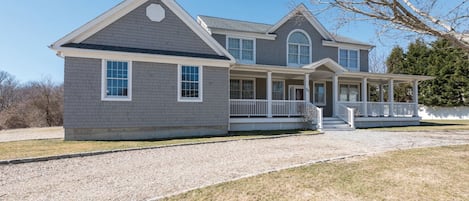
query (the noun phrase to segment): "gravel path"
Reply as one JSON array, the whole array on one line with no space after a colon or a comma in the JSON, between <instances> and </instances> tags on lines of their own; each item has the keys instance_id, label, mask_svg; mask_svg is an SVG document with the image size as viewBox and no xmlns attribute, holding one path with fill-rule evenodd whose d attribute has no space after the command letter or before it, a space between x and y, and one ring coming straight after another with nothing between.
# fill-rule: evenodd
<instances>
[{"instance_id":1,"label":"gravel path","mask_svg":"<svg viewBox=\"0 0 469 201\"><path fill-rule=\"evenodd\" d=\"M47 128L32 128L22 129L6 130L0 131L0 142L18 141L25 140L46 139L63 138L64 136L64 131L63 127L49 127ZM0 199L1 201L1 196Z\"/></svg>"},{"instance_id":2,"label":"gravel path","mask_svg":"<svg viewBox=\"0 0 469 201\"><path fill-rule=\"evenodd\" d=\"M325 135L307 136L299 136L275 139L243 141L175 147L140 151L124 152L88 157L24 164L0 166L0 200L143 200L175 193L202 186L230 180L241 177L280 168L284 168L316 160L347 155L379 152L417 147L463 144L469 144L469 131L461 132L404 133L361 131L353 132L329 132Z\"/></svg>"}]
</instances>

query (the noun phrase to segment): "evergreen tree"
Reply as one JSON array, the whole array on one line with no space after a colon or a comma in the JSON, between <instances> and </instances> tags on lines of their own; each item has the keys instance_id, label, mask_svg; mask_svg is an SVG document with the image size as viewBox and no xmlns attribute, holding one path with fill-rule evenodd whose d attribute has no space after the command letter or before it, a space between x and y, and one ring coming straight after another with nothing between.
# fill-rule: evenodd
<instances>
[{"instance_id":1,"label":"evergreen tree","mask_svg":"<svg viewBox=\"0 0 469 201\"><path fill-rule=\"evenodd\" d=\"M428 45L420 40L410 44L406 53L399 47L395 47L387 60L388 73L422 75L434 76L435 79L419 83L420 90L419 99L420 103L430 106L469 106L469 59L468 54L459 48L454 48L448 40L440 39L433 42ZM412 86L409 84L400 84L395 87L395 100L401 102L410 101L412 96Z\"/></svg>"}]
</instances>

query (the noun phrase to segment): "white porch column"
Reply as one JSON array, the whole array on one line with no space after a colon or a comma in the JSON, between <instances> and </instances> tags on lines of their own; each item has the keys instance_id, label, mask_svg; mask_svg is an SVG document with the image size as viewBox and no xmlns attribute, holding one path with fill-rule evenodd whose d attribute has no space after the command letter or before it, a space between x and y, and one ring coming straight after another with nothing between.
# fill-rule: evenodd
<instances>
[{"instance_id":1,"label":"white porch column","mask_svg":"<svg viewBox=\"0 0 469 201\"><path fill-rule=\"evenodd\" d=\"M310 76L309 74L305 74L304 79L304 99L306 103L310 103L311 102L310 99L310 83L309 85L310 80Z\"/></svg>"},{"instance_id":2,"label":"white porch column","mask_svg":"<svg viewBox=\"0 0 469 201\"><path fill-rule=\"evenodd\" d=\"M367 78L365 77L366 78L362 78L362 103L363 113L364 117L367 117L368 115L367 108L368 110L367 106L368 102L368 95L367 97L368 92L366 91L368 91L367 82Z\"/></svg>"},{"instance_id":3,"label":"white porch column","mask_svg":"<svg viewBox=\"0 0 469 201\"><path fill-rule=\"evenodd\" d=\"M388 102L390 103L389 110L390 110L389 112L389 116L393 117L394 115L394 79L393 81L392 79L388 81Z\"/></svg>"},{"instance_id":4,"label":"white porch column","mask_svg":"<svg viewBox=\"0 0 469 201\"><path fill-rule=\"evenodd\" d=\"M272 72L267 72L267 117L271 118L272 116L273 118L272 111Z\"/></svg>"},{"instance_id":5,"label":"white porch column","mask_svg":"<svg viewBox=\"0 0 469 201\"><path fill-rule=\"evenodd\" d=\"M414 109L414 115L412 116L417 117L418 117L419 103L419 99L418 95L419 91L418 84L418 80L414 80L413 85L413 99L415 104Z\"/></svg>"},{"instance_id":6,"label":"white porch column","mask_svg":"<svg viewBox=\"0 0 469 201\"><path fill-rule=\"evenodd\" d=\"M337 109L338 105L337 106L339 89L338 79L338 75L336 74L334 74L332 78L333 78L333 92L332 90L333 96L333 116L337 116L338 108Z\"/></svg>"},{"instance_id":7,"label":"white porch column","mask_svg":"<svg viewBox=\"0 0 469 201\"><path fill-rule=\"evenodd\" d=\"M383 84L379 84L380 97L378 98L380 98L380 102L383 103L384 101L384 95Z\"/></svg>"},{"instance_id":8,"label":"white porch column","mask_svg":"<svg viewBox=\"0 0 469 201\"><path fill-rule=\"evenodd\" d=\"M378 115L382 116L380 115L384 116L384 109L385 105L383 104L384 102L384 92L383 88L384 90L383 84L379 84L379 94L380 92L379 96L380 108L380 114Z\"/></svg>"}]
</instances>

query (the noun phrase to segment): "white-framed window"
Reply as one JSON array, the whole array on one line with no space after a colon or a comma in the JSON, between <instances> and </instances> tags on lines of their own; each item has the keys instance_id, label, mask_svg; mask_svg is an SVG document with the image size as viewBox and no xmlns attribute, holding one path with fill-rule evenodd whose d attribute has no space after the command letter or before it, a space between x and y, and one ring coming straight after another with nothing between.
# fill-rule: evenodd
<instances>
[{"instance_id":1,"label":"white-framed window","mask_svg":"<svg viewBox=\"0 0 469 201\"><path fill-rule=\"evenodd\" d=\"M326 105L326 83L324 82L314 82L313 97L313 101L315 105L323 106Z\"/></svg>"},{"instance_id":2,"label":"white-framed window","mask_svg":"<svg viewBox=\"0 0 469 201\"><path fill-rule=\"evenodd\" d=\"M287 39L287 65L292 66L299 66L312 63L311 62L311 41L309 36L305 31L301 30L293 30L289 35Z\"/></svg>"},{"instance_id":3,"label":"white-framed window","mask_svg":"<svg viewBox=\"0 0 469 201\"><path fill-rule=\"evenodd\" d=\"M341 49L340 47L339 52L339 64L344 67L352 71L359 71L359 50L347 49Z\"/></svg>"},{"instance_id":4,"label":"white-framed window","mask_svg":"<svg viewBox=\"0 0 469 201\"><path fill-rule=\"evenodd\" d=\"M102 59L102 80L101 101L132 101L132 61L124 61L106 60Z\"/></svg>"},{"instance_id":5,"label":"white-framed window","mask_svg":"<svg viewBox=\"0 0 469 201\"><path fill-rule=\"evenodd\" d=\"M253 79L230 79L230 99L255 99L255 80Z\"/></svg>"},{"instance_id":6,"label":"white-framed window","mask_svg":"<svg viewBox=\"0 0 469 201\"><path fill-rule=\"evenodd\" d=\"M339 101L344 102L358 102L359 100L359 85L357 84L340 84L339 89Z\"/></svg>"},{"instance_id":7,"label":"white-framed window","mask_svg":"<svg viewBox=\"0 0 469 201\"><path fill-rule=\"evenodd\" d=\"M227 39L226 44L228 52L239 62L242 63L247 63L252 64L256 63L256 58L255 49L256 43L255 39L248 38L232 37L228 36Z\"/></svg>"},{"instance_id":8,"label":"white-framed window","mask_svg":"<svg viewBox=\"0 0 469 201\"><path fill-rule=\"evenodd\" d=\"M272 83L272 100L285 100L285 81L283 80L273 80Z\"/></svg>"},{"instance_id":9,"label":"white-framed window","mask_svg":"<svg viewBox=\"0 0 469 201\"><path fill-rule=\"evenodd\" d=\"M182 65L178 65L178 102L203 102L203 70L202 66Z\"/></svg>"}]
</instances>

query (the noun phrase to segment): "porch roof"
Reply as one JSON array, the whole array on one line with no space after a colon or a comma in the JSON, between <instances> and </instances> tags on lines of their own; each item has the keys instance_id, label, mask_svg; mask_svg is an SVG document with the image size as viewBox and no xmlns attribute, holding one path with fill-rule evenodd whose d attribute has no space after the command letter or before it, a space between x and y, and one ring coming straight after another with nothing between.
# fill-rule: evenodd
<instances>
[{"instance_id":1,"label":"porch roof","mask_svg":"<svg viewBox=\"0 0 469 201\"><path fill-rule=\"evenodd\" d=\"M341 74L339 74L339 77L354 78L365 78L381 80L385 81L390 80L401 81L405 82L418 81L422 81L434 79L434 77L430 76L415 75L399 74L385 74L379 73L359 72L345 72Z\"/></svg>"}]
</instances>

